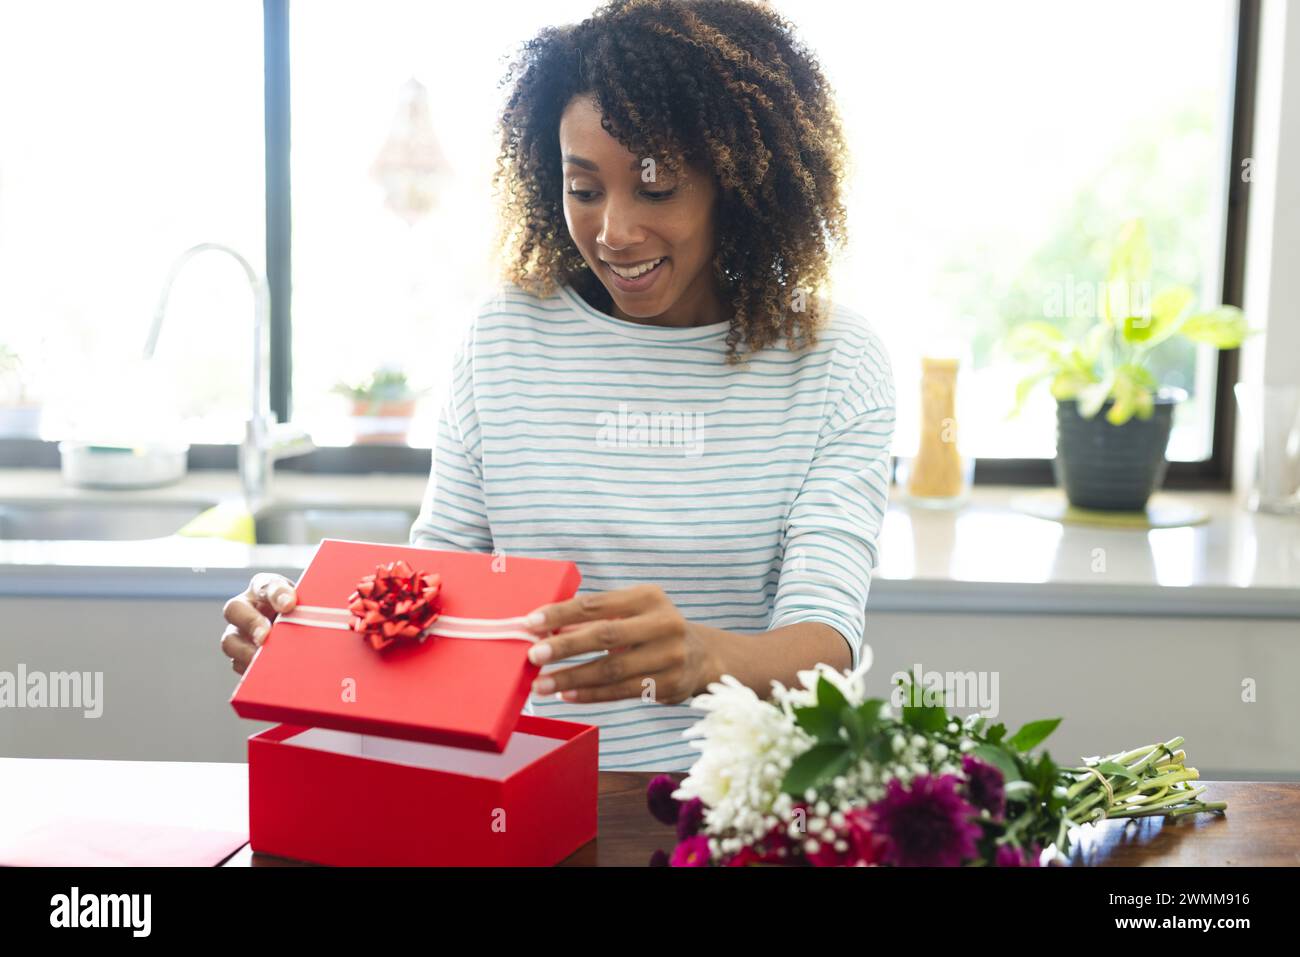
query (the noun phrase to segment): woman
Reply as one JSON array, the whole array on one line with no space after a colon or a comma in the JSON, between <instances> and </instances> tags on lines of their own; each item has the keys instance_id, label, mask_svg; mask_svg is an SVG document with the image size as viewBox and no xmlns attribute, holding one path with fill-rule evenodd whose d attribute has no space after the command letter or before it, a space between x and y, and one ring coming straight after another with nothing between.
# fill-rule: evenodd
<instances>
[{"instance_id":1,"label":"woman","mask_svg":"<svg viewBox=\"0 0 1300 957\"><path fill-rule=\"evenodd\" d=\"M877 335L859 315L812 295L826 284L830 252L846 238L841 192L846 158L838 120L821 70L785 22L765 6L739 0L614 0L578 26L545 29L510 68L497 177L507 284L484 305L454 362L451 396L442 411L429 490L411 536L412 545L572 560L583 572L583 589L574 599L537 609L533 661L543 666L530 703L536 714L599 724L602 769L685 770L696 754L681 733L702 715L688 701L726 673L766 696L774 679L788 684L816 662L856 667L862 650L865 604L888 490L895 393L888 359ZM263 573L227 605L223 648L242 673L276 612L293 606L292 584Z\"/></svg>"}]
</instances>

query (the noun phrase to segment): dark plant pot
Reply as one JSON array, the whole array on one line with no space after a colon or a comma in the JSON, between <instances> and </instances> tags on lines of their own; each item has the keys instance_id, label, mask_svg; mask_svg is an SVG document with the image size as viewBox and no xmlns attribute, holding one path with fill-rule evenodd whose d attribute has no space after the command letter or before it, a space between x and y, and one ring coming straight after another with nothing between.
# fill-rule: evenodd
<instances>
[{"instance_id":1,"label":"dark plant pot","mask_svg":"<svg viewBox=\"0 0 1300 957\"><path fill-rule=\"evenodd\" d=\"M1094 417L1086 419L1080 415L1075 400L1057 402L1057 455L1053 462L1054 475L1071 505L1078 508L1112 511L1141 511L1163 480L1168 465L1165 454L1171 431L1173 410L1183 396L1175 394L1160 394L1155 400L1153 414L1149 419L1132 418L1122 426L1111 425L1105 415L1114 403L1109 399Z\"/></svg>"}]
</instances>

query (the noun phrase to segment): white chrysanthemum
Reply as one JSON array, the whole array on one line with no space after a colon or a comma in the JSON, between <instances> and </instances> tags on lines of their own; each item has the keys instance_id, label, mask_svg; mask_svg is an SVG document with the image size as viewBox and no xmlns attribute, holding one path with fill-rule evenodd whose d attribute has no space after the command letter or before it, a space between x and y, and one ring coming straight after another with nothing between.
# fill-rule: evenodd
<instances>
[{"instance_id":1,"label":"white chrysanthemum","mask_svg":"<svg viewBox=\"0 0 1300 957\"><path fill-rule=\"evenodd\" d=\"M797 671L796 675L802 687L787 688L779 682L773 681L773 699L783 705L787 711L796 707L808 707L817 703L817 688L820 678L824 677L841 692L849 704L856 707L865 700L865 674L870 669L873 659L870 646L863 645L858 667L852 671L842 672L824 663L817 663L813 669Z\"/></svg>"},{"instance_id":2,"label":"white chrysanthemum","mask_svg":"<svg viewBox=\"0 0 1300 957\"><path fill-rule=\"evenodd\" d=\"M732 676L724 675L720 682L710 683L708 693L697 696L691 704L707 714L682 734L702 753L672 796L683 801L699 797L705 803L704 830L714 834L732 832L759 837L765 832L765 819L777 804L782 780L794 758L809 748L813 739L797 727L789 713L762 699Z\"/></svg>"}]
</instances>

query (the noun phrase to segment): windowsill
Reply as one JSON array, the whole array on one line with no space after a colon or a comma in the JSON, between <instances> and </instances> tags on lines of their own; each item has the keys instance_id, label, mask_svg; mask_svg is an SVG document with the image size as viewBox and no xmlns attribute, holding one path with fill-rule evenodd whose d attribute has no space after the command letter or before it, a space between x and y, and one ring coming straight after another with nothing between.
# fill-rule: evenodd
<instances>
[{"instance_id":1,"label":"windowsill","mask_svg":"<svg viewBox=\"0 0 1300 957\"><path fill-rule=\"evenodd\" d=\"M1164 492L1168 498L1205 507L1211 519L1203 525L1150 531L1068 526L1022 514L1009 507L1013 499L1034 490L1012 486L976 486L966 507L951 513L910 508L893 499L880 541L881 565L870 592L869 612L1027 613L1300 618L1300 518L1250 513L1225 492ZM0 542L0 595L204 598L228 597L244 587L251 570L273 570L296 578L315 552L313 546L243 544L215 539L173 538L134 542ZM239 493L233 472L195 471L172 487L127 491L95 491L66 487L57 469L0 469L0 501L25 500L180 502L217 501ZM296 474L281 470L274 477L274 501L368 507L419 506L428 476L374 474L361 476Z\"/></svg>"}]
</instances>

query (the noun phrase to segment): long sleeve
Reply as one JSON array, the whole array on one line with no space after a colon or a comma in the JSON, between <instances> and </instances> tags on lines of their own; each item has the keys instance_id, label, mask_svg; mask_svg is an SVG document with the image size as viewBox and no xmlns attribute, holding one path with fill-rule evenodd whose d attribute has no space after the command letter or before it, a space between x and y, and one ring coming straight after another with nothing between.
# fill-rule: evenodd
<instances>
[{"instance_id":1,"label":"long sleeve","mask_svg":"<svg viewBox=\"0 0 1300 957\"><path fill-rule=\"evenodd\" d=\"M416 546L488 553L492 551L493 539L485 507L481 454L481 432L477 416L473 379L473 354L475 331L473 327L459 348L453 363L450 388L439 415L436 445L433 453L430 477L419 515L410 530L409 544Z\"/></svg>"},{"instance_id":2,"label":"long sleeve","mask_svg":"<svg viewBox=\"0 0 1300 957\"><path fill-rule=\"evenodd\" d=\"M814 457L789 512L782 543L781 571L769 630L794 623L817 621L831 625L842 634L851 649L853 668L859 664L864 637L866 602L871 579L879 560L877 543L888 502L890 475L890 450L895 422L895 392L891 364L881 342L868 327L865 340L842 389L830 401L831 410L820 430Z\"/></svg>"}]
</instances>

